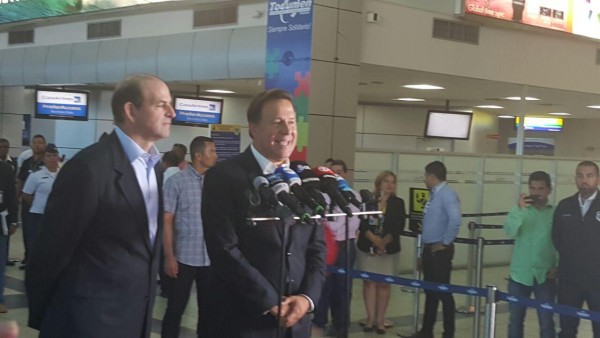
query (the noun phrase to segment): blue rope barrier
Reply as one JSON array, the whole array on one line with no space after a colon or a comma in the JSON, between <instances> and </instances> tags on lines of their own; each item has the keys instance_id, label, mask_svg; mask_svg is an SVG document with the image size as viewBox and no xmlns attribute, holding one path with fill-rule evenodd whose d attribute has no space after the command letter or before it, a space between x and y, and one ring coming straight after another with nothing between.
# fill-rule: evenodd
<instances>
[{"instance_id":1,"label":"blue rope barrier","mask_svg":"<svg viewBox=\"0 0 600 338\"><path fill-rule=\"evenodd\" d=\"M369 272L352 269L350 273L351 278L367 280L423 289L441 292L461 294L471 296L487 297L487 289L474 287L431 282ZM496 301L502 301L536 309L560 314L596 322L600 322L600 312L593 311L552 303L539 301L529 298L516 296L500 291L496 291ZM346 272L344 268L328 265L326 271L337 274L345 274Z\"/></svg>"}]
</instances>

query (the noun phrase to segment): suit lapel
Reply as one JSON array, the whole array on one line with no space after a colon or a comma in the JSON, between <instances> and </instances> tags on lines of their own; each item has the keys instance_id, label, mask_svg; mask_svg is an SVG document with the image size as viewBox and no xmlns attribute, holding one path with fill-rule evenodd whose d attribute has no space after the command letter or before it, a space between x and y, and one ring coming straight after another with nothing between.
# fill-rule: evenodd
<instances>
[{"instance_id":1,"label":"suit lapel","mask_svg":"<svg viewBox=\"0 0 600 338\"><path fill-rule=\"evenodd\" d=\"M116 134L113 132L111 136L112 149L114 162L113 168L116 173L116 183L118 190L124 197L136 221L137 226L148 251L152 252L150 245L148 223L146 208L142 193L137 180L134 170L131 165Z\"/></svg>"}]
</instances>

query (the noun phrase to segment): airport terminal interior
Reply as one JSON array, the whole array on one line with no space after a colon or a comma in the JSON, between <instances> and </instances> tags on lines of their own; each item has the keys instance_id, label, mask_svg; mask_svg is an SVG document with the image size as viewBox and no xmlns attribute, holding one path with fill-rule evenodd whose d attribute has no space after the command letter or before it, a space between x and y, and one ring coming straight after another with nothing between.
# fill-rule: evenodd
<instances>
[{"instance_id":1,"label":"airport terminal interior","mask_svg":"<svg viewBox=\"0 0 600 338\"><path fill-rule=\"evenodd\" d=\"M188 144L195 136L223 136L228 143L228 155L242 151L251 143L245 111L253 95L274 84L293 93L298 114L298 152L313 166L322 165L326 158L342 159L349 165L349 180L354 190L372 189L375 176L385 169L397 174L397 195L412 204L411 188L424 189L423 168L429 161L442 160L448 169L448 181L460 197L463 217L459 238L509 239L501 230L468 231L469 222L502 225L506 213L526 189L530 173L540 170L549 172L554 189L549 199L551 205L577 192L574 179L577 162L600 159L600 44L600 4L585 0L529 1L521 9L509 0L196 0L56 1L57 7L45 11L42 0L16 1L0 1L0 137L10 140L10 155L15 156L28 149L31 136L42 133L67 160L114 128L110 103L114 85L128 74L149 72L166 81L176 102L201 102L219 107L214 121L180 119L172 125L170 137L155 143L162 154L175 143ZM364 318L361 279L353 280L350 337L390 336L413 333L413 290L393 286L388 318L393 325L382 335L364 332L358 321ZM0 314L0 321L17 320L24 338L38 336L27 325L27 304L22 271L17 264L6 269L6 314ZM491 284L506 292L511 244L487 246L483 251L482 286ZM42 93L68 93L86 109L82 116L56 115L40 108ZM473 286L474 255L468 245L457 245L451 284ZM397 276L412 278L415 264L415 238L402 236L402 251L396 262ZM181 337L194 337L198 308L191 300L184 315ZM457 314L457 338L473 337L473 314ZM508 319L508 303L498 301L495 334L506 336ZM158 337L167 299L156 297L152 337ZM525 337L539 336L536 311L527 310ZM19 230L11 240L9 258L23 259L22 234ZM293 50L296 37L283 35L308 30L307 46ZM590 321L582 320L579 337L592 337ZM311 6L310 17L303 25L287 23L307 15L304 6ZM468 308L472 301L461 295L455 297L458 308ZM441 312L434 333L441 337ZM292 6L278 13L279 2ZM483 337L484 315L479 336ZM425 297L421 294L421 315Z\"/></svg>"}]
</instances>

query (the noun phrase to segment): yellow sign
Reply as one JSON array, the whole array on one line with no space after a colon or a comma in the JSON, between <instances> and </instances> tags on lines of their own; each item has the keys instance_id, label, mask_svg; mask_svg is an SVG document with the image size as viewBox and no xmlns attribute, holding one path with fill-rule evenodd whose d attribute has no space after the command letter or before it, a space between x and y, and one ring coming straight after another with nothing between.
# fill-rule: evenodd
<instances>
[{"instance_id":1,"label":"yellow sign","mask_svg":"<svg viewBox=\"0 0 600 338\"><path fill-rule=\"evenodd\" d=\"M411 208L411 212L422 213L424 212L424 209L427 202L429 198L429 190L427 189L411 188L411 202L410 206Z\"/></svg>"}]
</instances>

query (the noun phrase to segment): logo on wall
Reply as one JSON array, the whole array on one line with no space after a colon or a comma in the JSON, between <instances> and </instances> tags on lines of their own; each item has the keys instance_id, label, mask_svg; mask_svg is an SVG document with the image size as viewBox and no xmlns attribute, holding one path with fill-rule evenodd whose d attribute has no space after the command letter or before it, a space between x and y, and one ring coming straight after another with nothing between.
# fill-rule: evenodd
<instances>
[{"instance_id":1,"label":"logo on wall","mask_svg":"<svg viewBox=\"0 0 600 338\"><path fill-rule=\"evenodd\" d=\"M273 1L269 3L269 16L279 15L281 23L289 23L286 21L286 17L293 18L297 15L311 15L312 2L311 0L305 1L298 0L294 1L285 0L283 3L278 3Z\"/></svg>"}]
</instances>

